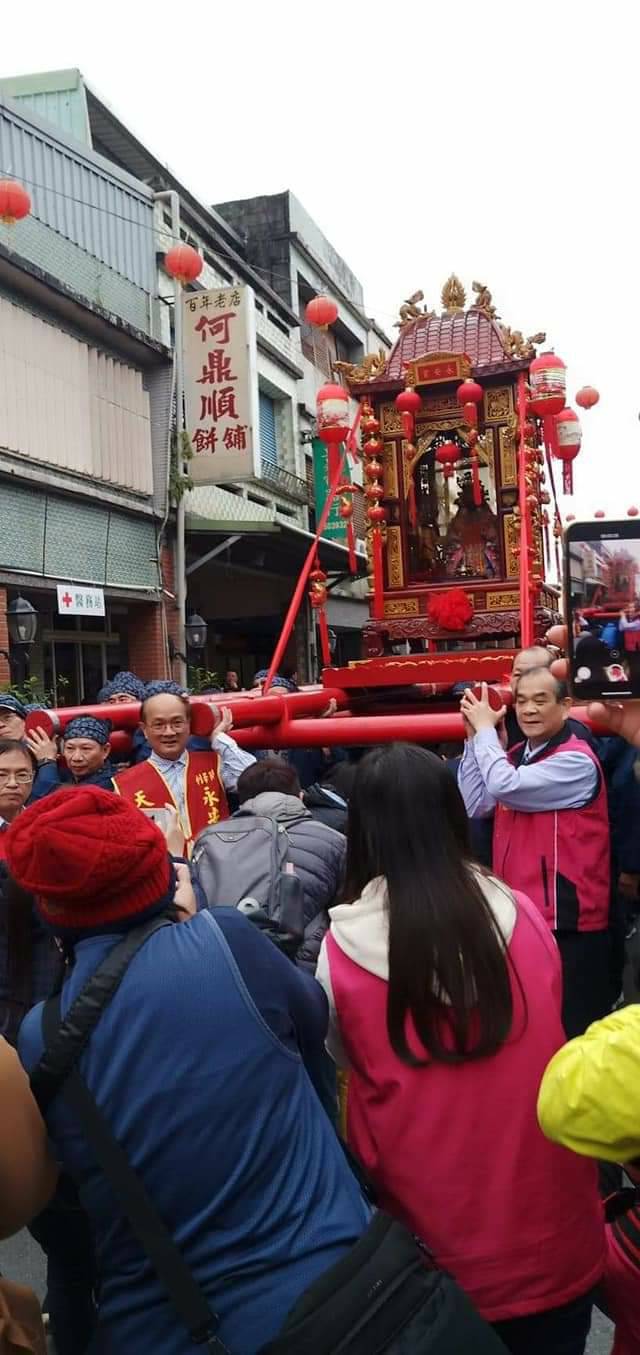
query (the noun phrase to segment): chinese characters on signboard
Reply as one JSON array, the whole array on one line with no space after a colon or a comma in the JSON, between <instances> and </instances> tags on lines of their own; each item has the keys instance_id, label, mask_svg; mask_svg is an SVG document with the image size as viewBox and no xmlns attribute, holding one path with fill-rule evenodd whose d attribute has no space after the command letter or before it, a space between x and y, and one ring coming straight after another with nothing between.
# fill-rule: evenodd
<instances>
[{"instance_id":1,"label":"chinese characters on signboard","mask_svg":"<svg viewBox=\"0 0 640 1355\"><path fill-rule=\"evenodd\" d=\"M68 585L57 585L58 614L63 615L105 617L105 611L104 590L98 587Z\"/></svg>"},{"instance_id":2,"label":"chinese characters on signboard","mask_svg":"<svg viewBox=\"0 0 640 1355\"><path fill-rule=\"evenodd\" d=\"M239 287L188 294L183 299L184 316L185 399L187 427L193 450L189 471L195 483L221 483L244 479L254 474L254 445L257 429L254 406L257 395L253 294L250 288Z\"/></svg>"},{"instance_id":3,"label":"chinese characters on signboard","mask_svg":"<svg viewBox=\"0 0 640 1355\"><path fill-rule=\"evenodd\" d=\"M329 487L328 448L319 438L314 438L312 445L316 519L320 519L328 495ZM340 514L340 497L336 495L331 508L323 534L324 538L335 541L342 545L346 545L347 535L347 524ZM341 481L346 482L351 481L351 476L347 457Z\"/></svg>"}]
</instances>

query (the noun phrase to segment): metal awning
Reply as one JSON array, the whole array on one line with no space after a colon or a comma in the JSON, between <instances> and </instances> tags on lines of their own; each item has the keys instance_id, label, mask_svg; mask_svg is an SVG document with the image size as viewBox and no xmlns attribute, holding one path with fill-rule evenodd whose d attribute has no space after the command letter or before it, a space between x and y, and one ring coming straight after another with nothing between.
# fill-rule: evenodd
<instances>
[{"instance_id":1,"label":"metal awning","mask_svg":"<svg viewBox=\"0 0 640 1355\"><path fill-rule=\"evenodd\" d=\"M241 495L217 486L200 486L187 494L185 499L188 562L188 572L192 573L200 560L202 564L226 551L228 558L240 565L256 565L276 573L283 573L293 578L300 569L315 535L272 507L253 502ZM348 573L348 551L346 546L323 538L319 544L320 563L328 572ZM364 573L366 566L366 555L362 547L357 553L359 572Z\"/></svg>"}]
</instances>

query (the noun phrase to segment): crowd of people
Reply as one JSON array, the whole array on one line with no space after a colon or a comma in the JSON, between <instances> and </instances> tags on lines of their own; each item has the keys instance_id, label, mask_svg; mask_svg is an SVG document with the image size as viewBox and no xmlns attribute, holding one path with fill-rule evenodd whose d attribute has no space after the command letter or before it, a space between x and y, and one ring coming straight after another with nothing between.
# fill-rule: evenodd
<instances>
[{"instance_id":1,"label":"crowd of people","mask_svg":"<svg viewBox=\"0 0 640 1355\"><path fill-rule=\"evenodd\" d=\"M511 705L498 708L486 686L461 693L465 748L448 751L393 743L348 758L336 750L249 754L233 739L230 706L215 707L212 734L192 734L189 695L170 680L143 685L133 673L118 673L99 694L101 704L139 701L142 713L125 766L108 721L81 714L56 739L13 695L0 693L0 1073L4 1089L0 1134L0 1236L27 1225L47 1257L46 1312L57 1355L183 1355L195 1345L220 1355L502 1355L583 1355L596 1303L616 1322L615 1355L640 1352L640 1076L640 1014L635 929L640 903L639 704L597 708L603 739L571 717L562 658L542 644L515 656ZM23 1349L41 1349L27 1332Z\"/></svg>"}]
</instances>

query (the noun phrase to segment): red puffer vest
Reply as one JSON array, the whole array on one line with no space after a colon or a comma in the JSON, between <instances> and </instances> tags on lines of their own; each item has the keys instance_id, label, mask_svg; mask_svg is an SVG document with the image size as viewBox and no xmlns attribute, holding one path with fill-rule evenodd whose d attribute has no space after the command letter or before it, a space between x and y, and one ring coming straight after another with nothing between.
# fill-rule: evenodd
<instances>
[{"instance_id":1,"label":"red puffer vest","mask_svg":"<svg viewBox=\"0 0 640 1355\"><path fill-rule=\"evenodd\" d=\"M588 744L567 730L544 747L532 761L543 761L561 752L580 752L592 760L598 771L598 788L592 799L580 809L540 811L529 813L498 805L495 816L493 847L493 869L512 889L521 891L534 901L548 925L555 931L601 931L608 927L610 900L610 841L607 796L604 776L596 755ZM517 767L522 759L526 745L522 744L510 751L510 759Z\"/></svg>"}]
</instances>

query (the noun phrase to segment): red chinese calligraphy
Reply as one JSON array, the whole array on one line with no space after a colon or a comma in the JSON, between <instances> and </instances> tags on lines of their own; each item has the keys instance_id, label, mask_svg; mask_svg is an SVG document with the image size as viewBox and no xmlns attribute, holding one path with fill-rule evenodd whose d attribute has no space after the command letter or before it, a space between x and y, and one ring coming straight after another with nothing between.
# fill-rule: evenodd
<instances>
[{"instance_id":1,"label":"red chinese calligraphy","mask_svg":"<svg viewBox=\"0 0 640 1355\"><path fill-rule=\"evenodd\" d=\"M207 353L207 365L202 366L202 376L197 379L198 384L216 384L233 381L237 379L231 372L231 358L225 355L222 349L216 349Z\"/></svg>"},{"instance_id":2,"label":"red chinese calligraphy","mask_svg":"<svg viewBox=\"0 0 640 1355\"><path fill-rule=\"evenodd\" d=\"M238 424L234 427L228 427L225 431L223 438L224 447L228 450L247 450L247 425Z\"/></svg>"},{"instance_id":3,"label":"red chinese calligraphy","mask_svg":"<svg viewBox=\"0 0 640 1355\"><path fill-rule=\"evenodd\" d=\"M215 451L217 439L217 432L214 426L209 428L197 428L193 436L193 444L197 454L207 451Z\"/></svg>"},{"instance_id":4,"label":"red chinese calligraphy","mask_svg":"<svg viewBox=\"0 0 640 1355\"><path fill-rule=\"evenodd\" d=\"M208 315L202 315L194 327L195 331L200 332L203 343L209 340L216 340L221 344L227 344L230 340L229 326L231 321L237 318L233 313L222 316Z\"/></svg>"},{"instance_id":5,"label":"red chinese calligraphy","mask_svg":"<svg viewBox=\"0 0 640 1355\"><path fill-rule=\"evenodd\" d=\"M238 415L236 408L236 392L233 387L227 386L213 391L207 395L201 395L201 408L200 419L212 418L216 421L225 417L237 419Z\"/></svg>"}]
</instances>

